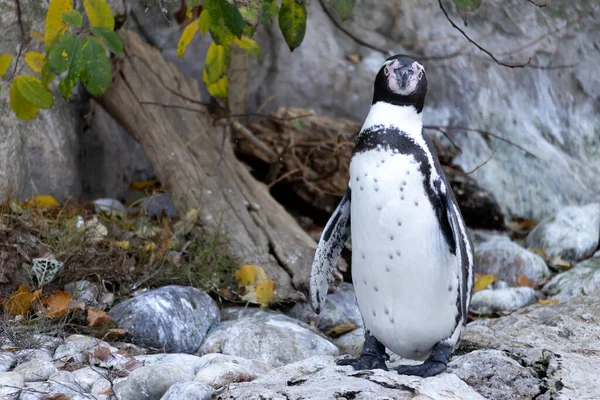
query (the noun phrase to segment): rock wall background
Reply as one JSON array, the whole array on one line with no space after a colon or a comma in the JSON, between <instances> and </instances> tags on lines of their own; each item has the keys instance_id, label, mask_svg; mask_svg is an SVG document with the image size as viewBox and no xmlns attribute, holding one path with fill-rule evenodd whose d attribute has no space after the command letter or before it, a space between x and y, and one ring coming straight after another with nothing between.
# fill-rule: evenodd
<instances>
[{"instance_id":1,"label":"rock wall background","mask_svg":"<svg viewBox=\"0 0 600 400\"><path fill-rule=\"evenodd\" d=\"M486 0L476 15L470 18L466 32L505 62L524 63L531 57L531 65L549 66L576 65L566 69L509 69L497 65L467 42L445 19L435 0L420 1L406 0L390 1L358 0L354 15L343 25L362 39L378 46L415 55L425 63L430 86L424 121L429 124L460 126L489 130L526 148L536 159L498 140L471 133L457 132L454 138L464 151L455 161L464 170L472 170L496 151L491 161L472 175L480 184L493 193L506 214L541 219L566 205L587 203L600 197L597 177L600 171L600 80L596 67L600 61L600 5L597 1L553 2L543 9L519 0ZM105 114L85 101L59 102L32 122L18 122L9 109L6 89L0 96L0 193L4 198L9 192L21 198L34 194L53 194L59 201L69 196L80 197L121 196L129 181L153 176L152 168L135 143ZM300 48L291 54L276 26L260 28L256 38L264 51L259 60L250 60L247 72L247 87L237 86L245 94L248 110L253 111L271 97L263 111L268 112L282 106L307 107L329 116L363 120L370 105L373 78L385 56L361 46L334 27L316 0L309 3L309 16L306 38ZM141 33L146 40L156 46L186 74L199 79L209 41L208 37L195 38L182 60L174 55L181 28L176 23L168 24L156 6L147 10L142 1L112 1L116 14L130 10L125 26ZM0 49L16 49L20 40L14 1L0 0ZM45 1L21 0L25 31L42 30ZM463 25L450 2L447 7L456 23ZM434 58L458 52L459 56L442 59ZM359 55L357 64L348 59L349 55Z\"/></svg>"}]
</instances>

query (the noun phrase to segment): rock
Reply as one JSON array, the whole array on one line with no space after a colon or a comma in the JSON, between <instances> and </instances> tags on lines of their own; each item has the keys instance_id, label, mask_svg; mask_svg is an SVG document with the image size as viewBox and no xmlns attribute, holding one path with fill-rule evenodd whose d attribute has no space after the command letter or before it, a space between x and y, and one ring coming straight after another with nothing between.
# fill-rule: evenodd
<instances>
[{"instance_id":1,"label":"rock","mask_svg":"<svg viewBox=\"0 0 600 400\"><path fill-rule=\"evenodd\" d=\"M471 300L470 311L477 314L487 314L502 311L513 311L529 304L536 300L536 293L531 287L508 287L499 289L486 289L474 293Z\"/></svg>"},{"instance_id":2,"label":"rock","mask_svg":"<svg viewBox=\"0 0 600 400\"><path fill-rule=\"evenodd\" d=\"M146 347L163 348L168 352L181 352L190 353L196 350L202 342L210 326L219 321L219 311L215 302L204 292L195 288L172 285L153 290L125 301L112 308L109 313L119 327L128 330L135 343Z\"/></svg>"},{"instance_id":3,"label":"rock","mask_svg":"<svg viewBox=\"0 0 600 400\"><path fill-rule=\"evenodd\" d=\"M108 376L108 370L100 368L87 366L86 367L78 369L72 372L72 374L74 381L81 389L87 393L90 393L95 383L100 380L107 380L105 376Z\"/></svg>"},{"instance_id":4,"label":"rock","mask_svg":"<svg viewBox=\"0 0 600 400\"><path fill-rule=\"evenodd\" d=\"M259 308L253 307L240 307L236 306L234 307L227 307L220 310L221 321L225 321L236 320L245 317L263 316L268 315L274 315L278 313L270 310L263 310Z\"/></svg>"},{"instance_id":5,"label":"rock","mask_svg":"<svg viewBox=\"0 0 600 400\"><path fill-rule=\"evenodd\" d=\"M54 354L54 359L63 362L73 362L82 364L86 362L95 351L101 349L106 349L102 351L110 353L115 353L119 350L107 343L92 337L76 334L68 337L62 345L58 346Z\"/></svg>"},{"instance_id":6,"label":"rock","mask_svg":"<svg viewBox=\"0 0 600 400\"><path fill-rule=\"evenodd\" d=\"M79 300L85 301L84 302L89 305L96 305L98 296L100 292L100 288L94 283L84 280L69 283L64 286L64 290L72 295L72 299Z\"/></svg>"},{"instance_id":7,"label":"rock","mask_svg":"<svg viewBox=\"0 0 600 400\"><path fill-rule=\"evenodd\" d=\"M280 366L316 355L330 355L337 356L339 352L336 346L321 336L311 331L305 324L284 315L272 315L268 314L263 316L245 317L238 320L225 322L218 325L208 334L200 349L200 354L221 353L254 360L258 360L272 366Z\"/></svg>"},{"instance_id":8,"label":"rock","mask_svg":"<svg viewBox=\"0 0 600 400\"><path fill-rule=\"evenodd\" d=\"M41 348L39 349L24 349L16 351L15 354L17 358L17 364L19 364L30 361L35 360L42 361L46 361L53 362L53 352L48 349Z\"/></svg>"},{"instance_id":9,"label":"rock","mask_svg":"<svg viewBox=\"0 0 600 400\"><path fill-rule=\"evenodd\" d=\"M18 393L20 389L24 387L24 378L20 373L16 372L4 372L0 374L0 396L10 395Z\"/></svg>"},{"instance_id":10,"label":"rock","mask_svg":"<svg viewBox=\"0 0 600 400\"><path fill-rule=\"evenodd\" d=\"M251 381L267 372L271 367L259 361L243 359L243 358L215 353L206 355L201 358L203 363L200 368L194 380L211 386L216 389L226 386L232 383L244 382Z\"/></svg>"},{"instance_id":11,"label":"rock","mask_svg":"<svg viewBox=\"0 0 600 400\"><path fill-rule=\"evenodd\" d=\"M340 354L347 354L353 357L357 357L360 355L364 341L364 328L359 328L343 335L333 340L333 343L339 348Z\"/></svg>"},{"instance_id":12,"label":"rock","mask_svg":"<svg viewBox=\"0 0 600 400\"><path fill-rule=\"evenodd\" d=\"M448 372L455 374L486 398L491 399L506 400L518 398L531 399L540 393L539 388L544 384L533 368L525 367L502 351L496 350L477 350L454 359L449 365Z\"/></svg>"},{"instance_id":13,"label":"rock","mask_svg":"<svg viewBox=\"0 0 600 400\"><path fill-rule=\"evenodd\" d=\"M170 198L167 194L162 193L160 194L155 194L150 197L143 200L141 204L141 207L148 217L157 219L162 217L163 214L170 218L174 218L178 216L177 210L175 206Z\"/></svg>"},{"instance_id":14,"label":"rock","mask_svg":"<svg viewBox=\"0 0 600 400\"><path fill-rule=\"evenodd\" d=\"M373 370L369 371L355 371L350 367L336 367L334 357L315 357L273 370L262 377L251 382L230 385L226 391L219 398L231 400L256 400L264 398L283 399L296 399L303 398L316 400L335 399L412 399L417 396L429 399L484 399L454 374L444 374L426 379L399 375L394 371Z\"/></svg>"},{"instance_id":15,"label":"rock","mask_svg":"<svg viewBox=\"0 0 600 400\"><path fill-rule=\"evenodd\" d=\"M552 217L548 217L532 230L526 239L525 243L528 248L541 248L551 259L558 257L568 260L579 261L591 256L598 247L600 236L600 203L594 203L583 206L570 206L562 209Z\"/></svg>"},{"instance_id":16,"label":"rock","mask_svg":"<svg viewBox=\"0 0 600 400\"><path fill-rule=\"evenodd\" d=\"M160 360L159 364L170 364L186 370L185 371L194 377L203 364L202 358L194 355L186 354L169 354Z\"/></svg>"},{"instance_id":17,"label":"rock","mask_svg":"<svg viewBox=\"0 0 600 400\"><path fill-rule=\"evenodd\" d=\"M356 301L353 284L344 282L337 287L335 291L327 296L323 309L319 315L315 314L311 309L308 303L297 303L288 314L292 317L307 323L318 328L322 332L327 332L331 329L339 325L346 324L354 324L358 327L362 327L363 322Z\"/></svg>"},{"instance_id":18,"label":"rock","mask_svg":"<svg viewBox=\"0 0 600 400\"><path fill-rule=\"evenodd\" d=\"M25 382L41 381L45 381L53 374L58 371L54 364L48 361L37 360L33 360L21 364L17 366L13 371L18 372L22 375Z\"/></svg>"},{"instance_id":19,"label":"rock","mask_svg":"<svg viewBox=\"0 0 600 400\"><path fill-rule=\"evenodd\" d=\"M174 383L185 381L191 381L194 376L189 374L183 369L170 364L146 366L134 370L126 379L115 384L113 388L114 392L118 399L123 400L135 400L160 399Z\"/></svg>"},{"instance_id":20,"label":"rock","mask_svg":"<svg viewBox=\"0 0 600 400\"><path fill-rule=\"evenodd\" d=\"M111 396L106 393L112 393L112 385L110 381L106 379L101 379L96 381L95 381L91 388L90 393L92 395L98 400L109 400Z\"/></svg>"},{"instance_id":21,"label":"rock","mask_svg":"<svg viewBox=\"0 0 600 400\"><path fill-rule=\"evenodd\" d=\"M0 355L0 373L2 373L8 371L16 360L16 356L14 353L10 352L1 352Z\"/></svg>"},{"instance_id":22,"label":"rock","mask_svg":"<svg viewBox=\"0 0 600 400\"><path fill-rule=\"evenodd\" d=\"M126 211L125 207L119 200L108 198L101 198L93 201L97 213L104 212L111 214L122 214Z\"/></svg>"},{"instance_id":23,"label":"rock","mask_svg":"<svg viewBox=\"0 0 600 400\"><path fill-rule=\"evenodd\" d=\"M592 258L575 265L571 270L565 271L560 273L553 278L544 286L543 291L546 295L561 301L566 301L574 297L591 293L600 288L600 258Z\"/></svg>"},{"instance_id":24,"label":"rock","mask_svg":"<svg viewBox=\"0 0 600 400\"><path fill-rule=\"evenodd\" d=\"M161 398L161 400L211 400L214 392L214 389L208 385L198 382L178 382L171 386L165 394Z\"/></svg>"},{"instance_id":25,"label":"rock","mask_svg":"<svg viewBox=\"0 0 600 400\"><path fill-rule=\"evenodd\" d=\"M566 302L553 305L534 304L497 319L479 319L467 325L462 334L461 349L500 349L524 366L534 368L543 381L538 387L540 393L544 393L544 398L567 398L572 399L595 398L595 393L600 393L600 383L596 378L600 372L600 356L598 352L598 338L597 325L600 320L600 290L584 296L576 297ZM470 386L481 387L487 385L486 375L482 375L480 383L469 381Z\"/></svg>"},{"instance_id":26,"label":"rock","mask_svg":"<svg viewBox=\"0 0 600 400\"><path fill-rule=\"evenodd\" d=\"M504 236L493 236L488 240L481 243L475 248L475 259L474 268L475 272L486 274L494 274L497 278L505 281L513 285L517 283L520 275L524 275L529 279L533 281L538 281L550 275L549 269L546 263L540 256L525 249Z\"/></svg>"}]
</instances>

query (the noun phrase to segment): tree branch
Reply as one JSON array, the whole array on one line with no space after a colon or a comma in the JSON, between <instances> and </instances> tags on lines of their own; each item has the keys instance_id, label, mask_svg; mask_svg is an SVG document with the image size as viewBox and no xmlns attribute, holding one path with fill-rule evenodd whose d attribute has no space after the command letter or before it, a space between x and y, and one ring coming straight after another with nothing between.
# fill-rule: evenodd
<instances>
[{"instance_id":1,"label":"tree branch","mask_svg":"<svg viewBox=\"0 0 600 400\"><path fill-rule=\"evenodd\" d=\"M533 5L540 8L543 8L547 6L547 3L541 4L537 3L533 0L525 0L527 1Z\"/></svg>"}]
</instances>

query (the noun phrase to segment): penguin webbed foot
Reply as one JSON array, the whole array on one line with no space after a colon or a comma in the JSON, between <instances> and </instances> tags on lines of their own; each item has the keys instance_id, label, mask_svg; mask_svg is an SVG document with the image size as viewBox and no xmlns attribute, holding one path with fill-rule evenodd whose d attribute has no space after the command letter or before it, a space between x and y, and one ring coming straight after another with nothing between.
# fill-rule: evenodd
<instances>
[{"instance_id":1,"label":"penguin webbed foot","mask_svg":"<svg viewBox=\"0 0 600 400\"><path fill-rule=\"evenodd\" d=\"M424 378L439 375L445 371L452 352L452 346L446 345L448 344L437 343L434 347L431 354L424 363L417 365L400 365L397 369L398 374L405 375L410 375L422 377Z\"/></svg>"},{"instance_id":2,"label":"penguin webbed foot","mask_svg":"<svg viewBox=\"0 0 600 400\"><path fill-rule=\"evenodd\" d=\"M367 330L365 330L365 341L359 358L341 359L337 361L337 365L351 365L356 370L382 369L388 372L388 369L385 362L390 358L385 350L385 346L380 342Z\"/></svg>"}]
</instances>

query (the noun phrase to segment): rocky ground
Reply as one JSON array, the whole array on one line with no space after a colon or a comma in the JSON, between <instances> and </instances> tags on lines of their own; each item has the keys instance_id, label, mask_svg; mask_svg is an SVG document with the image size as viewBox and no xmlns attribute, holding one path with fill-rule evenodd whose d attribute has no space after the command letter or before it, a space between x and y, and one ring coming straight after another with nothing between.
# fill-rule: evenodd
<instances>
[{"instance_id":1,"label":"rocky ground","mask_svg":"<svg viewBox=\"0 0 600 400\"><path fill-rule=\"evenodd\" d=\"M189 286L170 285L141 292L106 309L120 333L115 336L108 332L101 338L93 337L94 333L63 335L18 330L25 322L24 318L4 316L0 357L0 396L4 399L390 399L595 399L600 391L600 328L600 255L597 251L600 234L600 203L579 207L570 207L543 221L523 239L512 239L497 232L474 231L478 275L472 307L472 319L463 332L461 345L454 354L447 372L437 377L424 379L397 375L393 366L407 362L393 355L388 365L391 371L357 371L334 364L338 356L357 355L362 343L362 324L351 283L343 283L328 299L322 315L316 317L304 302L289 308L271 310L220 303L203 291ZM106 289L91 281L79 281L66 287L76 299L98 307L100 298L107 297ZM26 341L21 332L31 335Z\"/></svg>"}]
</instances>

